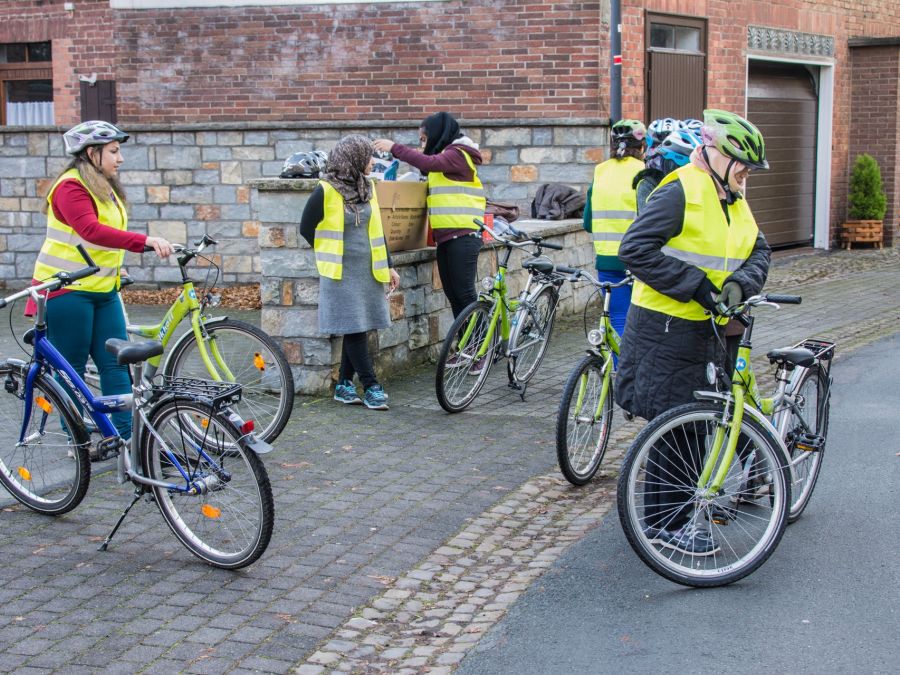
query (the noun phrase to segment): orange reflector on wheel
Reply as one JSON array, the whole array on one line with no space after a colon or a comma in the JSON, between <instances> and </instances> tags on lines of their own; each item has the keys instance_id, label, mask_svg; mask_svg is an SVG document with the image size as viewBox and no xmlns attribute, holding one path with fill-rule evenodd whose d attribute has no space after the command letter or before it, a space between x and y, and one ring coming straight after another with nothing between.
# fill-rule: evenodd
<instances>
[{"instance_id":1,"label":"orange reflector on wheel","mask_svg":"<svg viewBox=\"0 0 900 675\"><path fill-rule=\"evenodd\" d=\"M201 508L202 514L207 517L212 519L216 519L220 517L221 513L220 509L209 504L203 504Z\"/></svg>"},{"instance_id":2,"label":"orange reflector on wheel","mask_svg":"<svg viewBox=\"0 0 900 675\"><path fill-rule=\"evenodd\" d=\"M209 423L209 418L202 418L200 422L202 427L205 429L208 427Z\"/></svg>"},{"instance_id":3,"label":"orange reflector on wheel","mask_svg":"<svg viewBox=\"0 0 900 675\"><path fill-rule=\"evenodd\" d=\"M53 409L51 404L45 398L41 396L37 396L35 399L36 404L46 413L49 414L51 413Z\"/></svg>"},{"instance_id":4,"label":"orange reflector on wheel","mask_svg":"<svg viewBox=\"0 0 900 675\"><path fill-rule=\"evenodd\" d=\"M261 354L255 353L253 362L255 367L263 372L265 369L265 361Z\"/></svg>"},{"instance_id":5,"label":"orange reflector on wheel","mask_svg":"<svg viewBox=\"0 0 900 675\"><path fill-rule=\"evenodd\" d=\"M31 477L30 471L26 468L21 466L17 468L20 476L23 480L30 481Z\"/></svg>"}]
</instances>

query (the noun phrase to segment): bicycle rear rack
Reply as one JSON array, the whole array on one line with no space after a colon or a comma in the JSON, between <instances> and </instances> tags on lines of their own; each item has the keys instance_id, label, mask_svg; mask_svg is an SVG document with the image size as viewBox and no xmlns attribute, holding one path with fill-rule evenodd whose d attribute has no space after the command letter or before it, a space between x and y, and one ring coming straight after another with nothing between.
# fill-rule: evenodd
<instances>
[{"instance_id":1,"label":"bicycle rear rack","mask_svg":"<svg viewBox=\"0 0 900 675\"><path fill-rule=\"evenodd\" d=\"M223 382L185 377L161 376L153 380L152 391L155 396L174 394L202 401L210 405L214 410L219 411L237 403L241 400L242 386L237 383Z\"/></svg>"},{"instance_id":2,"label":"bicycle rear rack","mask_svg":"<svg viewBox=\"0 0 900 675\"><path fill-rule=\"evenodd\" d=\"M792 347L795 348L805 348L812 352L816 360L825 361L829 361L834 357L835 343L822 339L812 338L801 341Z\"/></svg>"}]
</instances>

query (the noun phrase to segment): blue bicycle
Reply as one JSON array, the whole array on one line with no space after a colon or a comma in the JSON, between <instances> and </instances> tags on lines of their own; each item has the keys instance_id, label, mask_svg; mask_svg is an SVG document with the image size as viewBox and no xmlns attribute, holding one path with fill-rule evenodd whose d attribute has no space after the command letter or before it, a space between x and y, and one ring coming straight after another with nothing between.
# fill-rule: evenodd
<instances>
[{"instance_id":1,"label":"blue bicycle","mask_svg":"<svg viewBox=\"0 0 900 675\"><path fill-rule=\"evenodd\" d=\"M120 363L133 366L133 394L96 396L46 337L46 292L60 289L99 271L82 247L78 247L88 267L77 271L57 273L52 279L0 299L0 308L29 294L37 306L33 328L26 333L24 341L34 349L30 363L13 358L0 363L0 417L8 421L8 427L0 430L0 481L17 500L38 513L57 516L72 510L83 500L89 485L91 437L79 408L86 410L101 437L95 444L99 456L118 456L118 482L131 481L135 487L134 496L99 549L105 550L131 508L143 496L155 502L172 532L195 555L213 566L233 570L250 564L260 557L270 541L274 520L274 502L265 466L256 454L270 451L272 447L254 437L252 420L244 421L230 408L242 398L239 384L172 377L145 381L141 374L141 363L163 352L160 341L131 342L111 338L104 346ZM133 408L132 437L126 444L106 415Z\"/></svg>"}]
</instances>

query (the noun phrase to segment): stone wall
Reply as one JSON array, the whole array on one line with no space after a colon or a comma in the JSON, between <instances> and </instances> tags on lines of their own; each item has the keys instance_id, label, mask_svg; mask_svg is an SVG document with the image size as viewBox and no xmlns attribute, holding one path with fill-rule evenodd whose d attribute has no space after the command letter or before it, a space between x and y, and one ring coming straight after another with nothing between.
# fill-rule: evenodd
<instances>
[{"instance_id":1,"label":"stone wall","mask_svg":"<svg viewBox=\"0 0 900 675\"><path fill-rule=\"evenodd\" d=\"M341 339L318 333L317 305L319 279L312 250L298 234L297 225L302 208L316 183L309 180L259 181L252 183L251 210L259 225L259 239L262 274L262 328L281 342L292 369L298 391L309 394L328 394L336 380L340 359ZM370 347L380 374L397 368L436 359L441 344L452 322L452 316L437 273L433 247L392 254L392 262L401 277L400 288L390 297L391 327L370 334ZM585 269L593 269L594 255L588 234L583 230L580 219L563 221L523 221L516 224L525 231L542 236L566 248L562 251L545 251L555 262ZM593 290L591 286L564 284L561 290L560 316L580 311ZM527 275L521 267L522 253L515 252L510 262L508 280L511 293L518 293L526 283ZM495 252L501 250L494 245L483 248L479 261L479 278L496 272Z\"/></svg>"},{"instance_id":2,"label":"stone wall","mask_svg":"<svg viewBox=\"0 0 900 675\"><path fill-rule=\"evenodd\" d=\"M132 136L122 149L125 161L120 174L129 199L130 229L164 237L179 243L194 241L206 233L220 241L213 258L222 266L224 284L258 282L260 269L257 241L259 222L251 214L248 181L278 175L284 159L294 152L316 149L329 150L343 134L360 133L373 138L388 137L403 143L418 144L416 124L395 124L339 126L335 124L311 123L290 125L145 125L126 129ZM492 199L517 203L526 212L540 183L561 182L585 191L591 180L593 166L605 156L607 129L592 121L534 121L528 125L499 120L492 123L464 122L464 130L481 145L486 164L478 171ZM62 148L61 128L0 127L0 281L11 285L29 280L45 230L42 196L67 160ZM129 254L126 260L130 273L139 282L159 284L179 281L177 267L153 256Z\"/></svg>"}]
</instances>

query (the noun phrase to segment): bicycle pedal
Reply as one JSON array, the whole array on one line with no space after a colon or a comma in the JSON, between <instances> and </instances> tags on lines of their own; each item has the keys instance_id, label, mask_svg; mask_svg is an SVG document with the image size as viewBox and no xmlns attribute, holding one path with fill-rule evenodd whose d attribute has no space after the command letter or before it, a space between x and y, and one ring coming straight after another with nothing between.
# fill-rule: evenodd
<instances>
[{"instance_id":1,"label":"bicycle pedal","mask_svg":"<svg viewBox=\"0 0 900 675\"><path fill-rule=\"evenodd\" d=\"M118 456L121 442L121 437L114 436L98 441L95 446L90 448L89 453L90 461L95 462L104 461Z\"/></svg>"},{"instance_id":2,"label":"bicycle pedal","mask_svg":"<svg viewBox=\"0 0 900 675\"><path fill-rule=\"evenodd\" d=\"M802 433L797 436L795 444L796 449L803 452L820 452L824 445L824 438L819 435L807 433Z\"/></svg>"},{"instance_id":3,"label":"bicycle pedal","mask_svg":"<svg viewBox=\"0 0 900 675\"><path fill-rule=\"evenodd\" d=\"M726 507L717 506L710 509L705 516L707 520L713 524L720 526L727 526L731 521L736 519L737 512L736 509L730 509Z\"/></svg>"}]
</instances>

